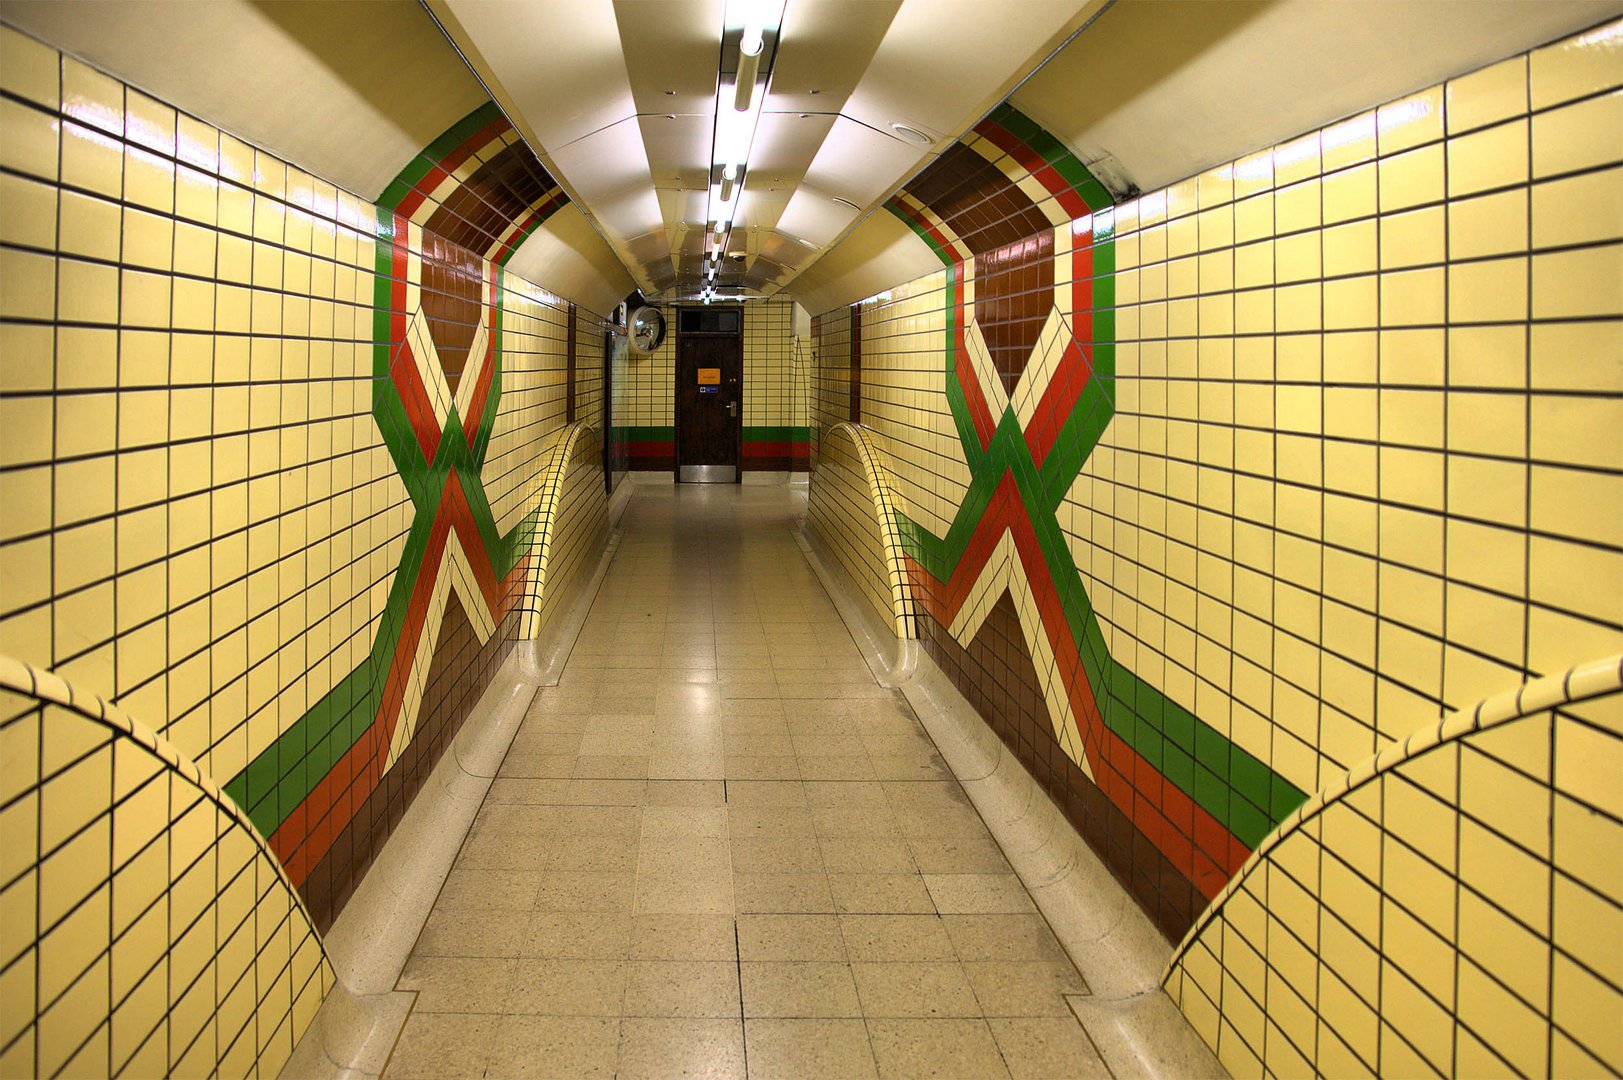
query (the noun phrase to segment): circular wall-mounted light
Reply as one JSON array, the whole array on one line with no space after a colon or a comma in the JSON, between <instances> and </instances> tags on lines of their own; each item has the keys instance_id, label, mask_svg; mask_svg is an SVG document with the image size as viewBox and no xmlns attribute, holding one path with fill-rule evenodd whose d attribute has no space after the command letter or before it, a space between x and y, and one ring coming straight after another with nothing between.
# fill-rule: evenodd
<instances>
[{"instance_id":1,"label":"circular wall-mounted light","mask_svg":"<svg viewBox=\"0 0 1623 1080\"><path fill-rule=\"evenodd\" d=\"M889 127L907 141L919 145L929 145L934 141L930 135L916 127L900 122L892 122Z\"/></svg>"}]
</instances>

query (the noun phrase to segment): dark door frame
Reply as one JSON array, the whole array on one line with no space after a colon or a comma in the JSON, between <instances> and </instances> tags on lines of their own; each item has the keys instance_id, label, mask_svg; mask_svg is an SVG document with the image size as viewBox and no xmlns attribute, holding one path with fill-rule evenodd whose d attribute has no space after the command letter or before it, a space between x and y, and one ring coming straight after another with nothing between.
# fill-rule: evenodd
<instances>
[{"instance_id":1,"label":"dark door frame","mask_svg":"<svg viewBox=\"0 0 1623 1080\"><path fill-rule=\"evenodd\" d=\"M745 392L743 354L744 332L744 305L739 305L739 329L731 332L702 332L681 330L682 312L706 309L690 305L677 308L672 328L676 335L673 380L673 414L674 428L673 461L673 481L680 483L683 464L683 397L681 383L683 344L689 339L737 342L738 360L737 408L733 423L734 446L735 454L733 483L741 483L743 470L742 434Z\"/></svg>"}]
</instances>

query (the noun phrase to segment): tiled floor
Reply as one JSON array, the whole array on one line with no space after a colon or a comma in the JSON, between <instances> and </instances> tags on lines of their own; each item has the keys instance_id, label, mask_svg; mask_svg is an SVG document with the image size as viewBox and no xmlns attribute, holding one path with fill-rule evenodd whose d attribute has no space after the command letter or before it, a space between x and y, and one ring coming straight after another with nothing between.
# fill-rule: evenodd
<instances>
[{"instance_id":1,"label":"tiled floor","mask_svg":"<svg viewBox=\"0 0 1623 1080\"><path fill-rule=\"evenodd\" d=\"M539 692L398 984L419 995L388 1067L389 1077L507 1076L608 1077L1077 1077L1105 1072L1062 995L1084 985L903 698L876 684L789 532L805 501L781 487L638 487L623 524L625 537L559 685Z\"/></svg>"}]
</instances>

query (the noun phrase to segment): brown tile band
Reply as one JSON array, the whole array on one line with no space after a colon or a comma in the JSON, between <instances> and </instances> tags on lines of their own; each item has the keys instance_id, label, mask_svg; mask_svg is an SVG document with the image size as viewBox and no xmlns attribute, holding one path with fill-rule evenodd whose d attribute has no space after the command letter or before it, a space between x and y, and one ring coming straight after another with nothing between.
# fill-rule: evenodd
<instances>
[{"instance_id":1,"label":"brown tile band","mask_svg":"<svg viewBox=\"0 0 1623 1080\"><path fill-rule=\"evenodd\" d=\"M1006 589L967 648L959 645L945 627L926 614L918 615L921 643L953 683L1045 791L1169 940L1179 941L1206 903L1195 888L1131 822L1066 754L1056 737L1011 595Z\"/></svg>"},{"instance_id":2,"label":"brown tile band","mask_svg":"<svg viewBox=\"0 0 1623 1080\"><path fill-rule=\"evenodd\" d=\"M416 730L396 761L311 871L300 889L318 930L325 934L377 855L512 648L518 631L519 610L515 605L483 647L454 592L448 593L444 619L431 661Z\"/></svg>"}]
</instances>

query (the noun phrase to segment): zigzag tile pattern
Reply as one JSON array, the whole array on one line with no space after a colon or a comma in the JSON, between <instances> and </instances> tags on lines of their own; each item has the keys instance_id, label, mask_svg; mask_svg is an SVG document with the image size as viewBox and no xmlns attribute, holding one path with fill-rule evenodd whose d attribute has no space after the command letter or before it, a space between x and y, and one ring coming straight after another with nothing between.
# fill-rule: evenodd
<instances>
[{"instance_id":1,"label":"zigzag tile pattern","mask_svg":"<svg viewBox=\"0 0 1623 1080\"><path fill-rule=\"evenodd\" d=\"M1004 105L889 205L943 260L945 392L960 447L971 476L967 492L943 536L897 512L914 595L926 614L963 648L970 645L1001 595L1012 594L1057 744L1159 854L1207 898L1216 894L1276 821L1306 798L1303 792L1141 679L1110 654L1056 513L1113 414L1114 252L1109 226L1095 227L1092 212L1108 207L1108 195L1077 160L1016 110ZM994 211L1015 223L1041 220L1041 231L1013 241L985 220ZM1151 910L1171 935L1193 914L1184 899L1173 917Z\"/></svg>"}]
</instances>

